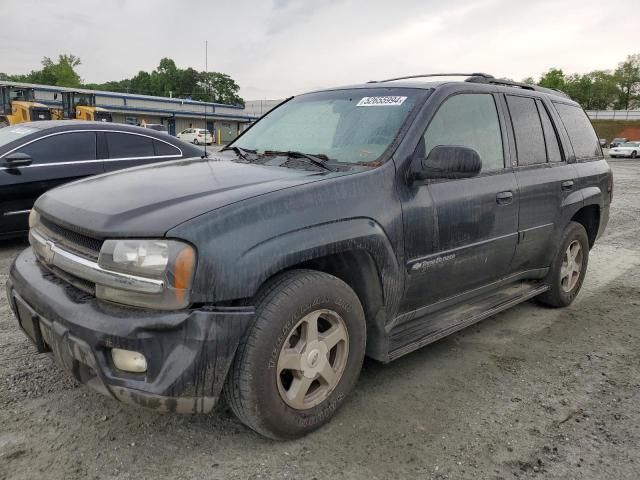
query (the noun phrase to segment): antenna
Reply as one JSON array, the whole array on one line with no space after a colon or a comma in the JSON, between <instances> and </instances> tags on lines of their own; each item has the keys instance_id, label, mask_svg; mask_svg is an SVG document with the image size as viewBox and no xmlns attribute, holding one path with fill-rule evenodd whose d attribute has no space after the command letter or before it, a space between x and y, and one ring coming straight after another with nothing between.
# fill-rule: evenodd
<instances>
[{"instance_id":1,"label":"antenna","mask_svg":"<svg viewBox=\"0 0 640 480\"><path fill-rule=\"evenodd\" d=\"M208 93L209 89L208 86L209 82L208 75L208 40L205 40L205 68L206 90L207 94L206 98L208 99ZM206 136L208 132L207 127L207 103L205 103L204 106L205 133L204 144L204 157L207 158L207 149ZM212 133L210 138L213 140Z\"/></svg>"}]
</instances>

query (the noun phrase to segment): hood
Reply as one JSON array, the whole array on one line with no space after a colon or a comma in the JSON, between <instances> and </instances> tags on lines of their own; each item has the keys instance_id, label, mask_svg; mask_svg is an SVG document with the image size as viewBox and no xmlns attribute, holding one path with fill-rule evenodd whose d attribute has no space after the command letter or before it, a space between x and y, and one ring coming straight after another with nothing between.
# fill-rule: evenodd
<instances>
[{"instance_id":1,"label":"hood","mask_svg":"<svg viewBox=\"0 0 640 480\"><path fill-rule=\"evenodd\" d=\"M100 238L113 237L141 237L162 236L170 229L185 221L205 213L246 199L341 174L309 171L287 168L240 163L210 159L191 159L154 164L111 173L82 180L51 190L39 198L34 206L40 213L61 224Z\"/></svg>"}]
</instances>

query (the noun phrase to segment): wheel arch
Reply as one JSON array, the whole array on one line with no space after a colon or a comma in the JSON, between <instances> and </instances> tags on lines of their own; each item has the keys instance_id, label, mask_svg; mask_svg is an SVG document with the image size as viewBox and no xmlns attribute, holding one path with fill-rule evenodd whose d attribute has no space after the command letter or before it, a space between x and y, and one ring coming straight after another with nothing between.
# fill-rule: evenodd
<instances>
[{"instance_id":1,"label":"wheel arch","mask_svg":"<svg viewBox=\"0 0 640 480\"><path fill-rule=\"evenodd\" d=\"M587 233L590 248L592 248L596 240L600 224L600 206L596 204L589 204L591 205L586 205L581 208L572 216L571 220L580 224L584 227Z\"/></svg>"},{"instance_id":2,"label":"wheel arch","mask_svg":"<svg viewBox=\"0 0 640 480\"><path fill-rule=\"evenodd\" d=\"M244 293L246 298L252 297L273 278L287 271L298 269L316 270L333 275L347 283L357 295L364 309L367 326L367 355L377 359L386 359L387 349L385 324L397 309L400 301L404 284L402 273L390 241L378 224L369 219L353 219L318 226L289 233L284 237L277 237L254 247L244 255L241 263L251 264L262 258L261 271L254 276Z\"/></svg>"}]
</instances>

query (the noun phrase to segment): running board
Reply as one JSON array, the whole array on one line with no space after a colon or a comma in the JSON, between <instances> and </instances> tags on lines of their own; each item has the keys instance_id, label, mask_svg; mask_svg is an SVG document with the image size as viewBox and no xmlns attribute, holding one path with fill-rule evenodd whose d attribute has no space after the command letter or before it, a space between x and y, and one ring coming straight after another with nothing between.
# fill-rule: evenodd
<instances>
[{"instance_id":1,"label":"running board","mask_svg":"<svg viewBox=\"0 0 640 480\"><path fill-rule=\"evenodd\" d=\"M465 303L434 313L422 316L397 326L389 333L389 361L394 360L415 350L440 339L518 304L528 300L548 290L549 286L538 283L519 282L497 290L488 296L482 296Z\"/></svg>"}]
</instances>

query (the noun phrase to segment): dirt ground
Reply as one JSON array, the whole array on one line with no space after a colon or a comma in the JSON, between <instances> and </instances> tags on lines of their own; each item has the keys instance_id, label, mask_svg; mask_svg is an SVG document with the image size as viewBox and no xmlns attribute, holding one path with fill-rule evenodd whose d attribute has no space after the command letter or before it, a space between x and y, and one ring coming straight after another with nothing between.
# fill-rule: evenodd
<instances>
[{"instance_id":1,"label":"dirt ground","mask_svg":"<svg viewBox=\"0 0 640 480\"><path fill-rule=\"evenodd\" d=\"M299 441L278 443L262 438L239 423L223 406L209 416L161 415L108 400L63 375L47 355L38 355L17 327L3 294L0 300L0 479L210 478L214 479L277 478L361 478L506 479L521 478L570 479L636 479L640 478L640 161L619 160L611 162L616 182L611 220L606 234L592 252L586 282L575 304L564 310L551 310L528 302L385 366L368 360L354 394L328 426ZM0 245L0 284L4 284L8 263L26 244L15 242Z\"/></svg>"}]
</instances>

